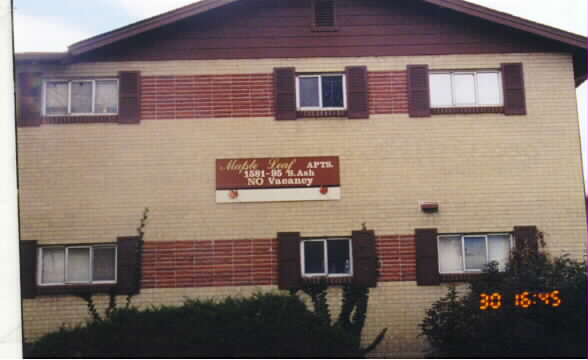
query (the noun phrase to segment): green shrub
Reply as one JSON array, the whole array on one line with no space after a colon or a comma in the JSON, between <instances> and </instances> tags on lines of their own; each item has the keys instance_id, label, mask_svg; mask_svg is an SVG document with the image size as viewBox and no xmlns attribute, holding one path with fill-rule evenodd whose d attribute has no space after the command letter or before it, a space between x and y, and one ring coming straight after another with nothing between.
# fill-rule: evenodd
<instances>
[{"instance_id":1,"label":"green shrub","mask_svg":"<svg viewBox=\"0 0 588 360\"><path fill-rule=\"evenodd\" d=\"M339 327L326 324L316 315L308 310L303 302L296 296L258 294L248 298L228 298L219 302L188 300L181 306L163 306L142 310L134 308L116 309L105 320L93 320L74 328L64 328L43 337L33 344L29 357L92 358L102 357L115 358L171 358L224 357L358 357L359 350L352 336Z\"/></svg>"},{"instance_id":2,"label":"green shrub","mask_svg":"<svg viewBox=\"0 0 588 360\"><path fill-rule=\"evenodd\" d=\"M542 253L525 255L515 254L507 266L506 272L501 273L497 271L496 264L490 264L480 279L472 281L467 292L460 297L454 287L450 288L448 294L434 304L421 324L421 334L425 336L432 348L428 356L437 357L500 357L515 358L519 357L540 358L564 357L586 358L586 263L574 261L566 257L552 259ZM527 308L523 308L519 297L519 306L515 306L515 295L527 291L531 294L551 292L559 289L562 302L558 308L551 305L555 302L552 298L549 304L544 304L541 300L529 296L530 301L537 301ZM502 305L497 309L481 310L483 293L488 294L498 293L502 295ZM498 302L492 303L498 308Z\"/></svg>"}]
</instances>

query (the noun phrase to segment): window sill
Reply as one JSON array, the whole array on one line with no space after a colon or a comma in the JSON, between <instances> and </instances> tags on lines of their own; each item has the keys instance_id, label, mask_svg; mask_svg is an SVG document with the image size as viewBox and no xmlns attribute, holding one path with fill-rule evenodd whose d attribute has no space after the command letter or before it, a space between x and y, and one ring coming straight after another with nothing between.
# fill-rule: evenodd
<instances>
[{"instance_id":1,"label":"window sill","mask_svg":"<svg viewBox=\"0 0 588 360\"><path fill-rule=\"evenodd\" d=\"M117 284L105 284L83 285L77 285L59 285L53 286L49 285L45 286L38 286L37 291L38 295L76 295L92 293L107 293L116 292L117 288Z\"/></svg>"},{"instance_id":2,"label":"window sill","mask_svg":"<svg viewBox=\"0 0 588 360\"><path fill-rule=\"evenodd\" d=\"M453 114L470 114L493 113L504 113L504 107L500 106L494 107L484 107L478 106L480 107L462 107L440 108L432 108L430 112L434 115Z\"/></svg>"},{"instance_id":3,"label":"window sill","mask_svg":"<svg viewBox=\"0 0 588 360\"><path fill-rule=\"evenodd\" d=\"M118 123L119 119L119 115L64 115L62 116L43 116L41 120L41 124L59 124L94 123Z\"/></svg>"},{"instance_id":4,"label":"window sill","mask_svg":"<svg viewBox=\"0 0 588 360\"><path fill-rule=\"evenodd\" d=\"M443 282L466 282L482 278L485 274L483 273L458 273L454 274L440 274L440 281Z\"/></svg>"},{"instance_id":5,"label":"window sill","mask_svg":"<svg viewBox=\"0 0 588 360\"><path fill-rule=\"evenodd\" d=\"M328 285L342 285L351 284L353 277L349 276L327 277L322 276L310 277L306 277L302 276L302 283L305 285L313 285L322 283L326 279Z\"/></svg>"},{"instance_id":6,"label":"window sill","mask_svg":"<svg viewBox=\"0 0 588 360\"><path fill-rule=\"evenodd\" d=\"M347 110L305 110L303 111L297 111L297 118L347 118Z\"/></svg>"}]
</instances>

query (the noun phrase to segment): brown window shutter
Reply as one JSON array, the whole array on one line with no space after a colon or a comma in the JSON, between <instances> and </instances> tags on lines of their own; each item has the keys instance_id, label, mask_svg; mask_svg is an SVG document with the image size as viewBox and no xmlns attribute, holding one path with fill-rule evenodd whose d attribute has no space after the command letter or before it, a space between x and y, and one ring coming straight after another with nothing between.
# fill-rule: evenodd
<instances>
[{"instance_id":1,"label":"brown window shutter","mask_svg":"<svg viewBox=\"0 0 588 360\"><path fill-rule=\"evenodd\" d=\"M141 256L139 252L140 248L140 237L137 236L133 237L121 237L117 239L117 292L120 294L135 294L139 293L140 285L140 273L139 266L141 266L140 261Z\"/></svg>"},{"instance_id":2,"label":"brown window shutter","mask_svg":"<svg viewBox=\"0 0 588 360\"><path fill-rule=\"evenodd\" d=\"M428 65L408 65L407 70L409 113L410 117L427 117L431 116L429 80L429 74Z\"/></svg>"},{"instance_id":3,"label":"brown window shutter","mask_svg":"<svg viewBox=\"0 0 588 360\"><path fill-rule=\"evenodd\" d=\"M37 285L36 281L37 267L37 241L20 241L20 272L21 296L26 299L33 298L37 295Z\"/></svg>"},{"instance_id":4,"label":"brown window shutter","mask_svg":"<svg viewBox=\"0 0 588 360\"><path fill-rule=\"evenodd\" d=\"M353 267L353 283L358 286L373 287L377 287L377 263L378 261L376 251L375 236L374 231L352 231Z\"/></svg>"},{"instance_id":5,"label":"brown window shutter","mask_svg":"<svg viewBox=\"0 0 588 360\"><path fill-rule=\"evenodd\" d=\"M140 122L140 72L132 71L119 72L119 123L124 124L136 124Z\"/></svg>"},{"instance_id":6,"label":"brown window shutter","mask_svg":"<svg viewBox=\"0 0 588 360\"><path fill-rule=\"evenodd\" d=\"M17 119L17 126L25 127L26 126L40 126L41 122L41 107L42 101L41 97L42 89L41 73L26 72L18 73L18 99L17 104L18 108Z\"/></svg>"},{"instance_id":7,"label":"brown window shutter","mask_svg":"<svg viewBox=\"0 0 588 360\"><path fill-rule=\"evenodd\" d=\"M275 103L275 116L276 120L296 120L297 116L296 111L296 84L295 86L296 77L295 68L274 68L274 81Z\"/></svg>"},{"instance_id":8,"label":"brown window shutter","mask_svg":"<svg viewBox=\"0 0 588 360\"><path fill-rule=\"evenodd\" d=\"M504 111L505 115L526 115L526 103L524 81L523 67L522 63L506 63L501 65L502 80L503 84L504 104Z\"/></svg>"},{"instance_id":9,"label":"brown window shutter","mask_svg":"<svg viewBox=\"0 0 588 360\"><path fill-rule=\"evenodd\" d=\"M538 252L538 230L536 226L515 226L514 229L515 246L518 251L523 251L526 249L534 253Z\"/></svg>"},{"instance_id":10,"label":"brown window shutter","mask_svg":"<svg viewBox=\"0 0 588 360\"><path fill-rule=\"evenodd\" d=\"M347 96L347 101L348 117L351 119L365 119L369 118L368 82L368 74L366 66L355 66L351 67L347 67L346 70Z\"/></svg>"},{"instance_id":11,"label":"brown window shutter","mask_svg":"<svg viewBox=\"0 0 588 360\"><path fill-rule=\"evenodd\" d=\"M440 280L438 261L437 236L437 229L415 229L416 249L416 269L417 285L440 285Z\"/></svg>"},{"instance_id":12,"label":"brown window shutter","mask_svg":"<svg viewBox=\"0 0 588 360\"><path fill-rule=\"evenodd\" d=\"M300 233L293 232L277 233L278 243L278 254L279 272L278 287L283 290L288 289L297 289L301 287L302 283L301 273L300 246Z\"/></svg>"},{"instance_id":13,"label":"brown window shutter","mask_svg":"<svg viewBox=\"0 0 588 360\"><path fill-rule=\"evenodd\" d=\"M336 27L335 16L335 0L313 0L314 10L314 25L317 27Z\"/></svg>"}]
</instances>

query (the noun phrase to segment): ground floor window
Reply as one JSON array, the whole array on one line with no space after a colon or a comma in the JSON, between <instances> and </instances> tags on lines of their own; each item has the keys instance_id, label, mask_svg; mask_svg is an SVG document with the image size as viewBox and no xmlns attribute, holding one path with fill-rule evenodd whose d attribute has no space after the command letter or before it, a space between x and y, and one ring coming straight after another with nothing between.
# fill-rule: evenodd
<instances>
[{"instance_id":1,"label":"ground floor window","mask_svg":"<svg viewBox=\"0 0 588 360\"><path fill-rule=\"evenodd\" d=\"M303 276L350 276L353 274L352 263L352 254L351 239L339 238L335 239L313 239L301 241L301 265Z\"/></svg>"},{"instance_id":2,"label":"ground floor window","mask_svg":"<svg viewBox=\"0 0 588 360\"><path fill-rule=\"evenodd\" d=\"M39 248L39 272L38 281L39 285L93 284L107 284L116 282L116 264L117 250L115 245L94 245L92 246L57 246L43 247Z\"/></svg>"},{"instance_id":3,"label":"ground floor window","mask_svg":"<svg viewBox=\"0 0 588 360\"><path fill-rule=\"evenodd\" d=\"M511 234L477 234L473 235L459 234L453 235L438 235L439 272L442 274L449 274L471 272L479 272L483 270L484 266L490 262L495 261L499 264L499 270L504 271L512 245L512 239Z\"/></svg>"}]
</instances>

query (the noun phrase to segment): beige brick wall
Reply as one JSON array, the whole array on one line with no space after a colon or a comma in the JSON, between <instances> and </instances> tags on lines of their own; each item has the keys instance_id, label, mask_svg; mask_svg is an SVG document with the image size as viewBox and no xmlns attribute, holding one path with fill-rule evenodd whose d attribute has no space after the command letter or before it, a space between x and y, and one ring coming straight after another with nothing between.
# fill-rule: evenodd
<instances>
[{"instance_id":1,"label":"beige brick wall","mask_svg":"<svg viewBox=\"0 0 588 360\"><path fill-rule=\"evenodd\" d=\"M190 61L119 64L119 68L140 70L145 74L271 72L273 66L292 64L302 71L336 70L352 64L366 64L370 70L400 70L410 63L429 63L432 69L449 68L496 68L502 62L523 61L528 105L528 116L504 116L500 114L446 115L427 118L410 118L405 114L378 115L362 121L305 119L293 122L278 122L270 118L232 118L207 120L144 121L138 126L106 124L45 125L39 128L18 128L22 239L37 239L43 243L113 241L116 236L133 234L143 208L147 206L152 210L146 240L202 240L273 237L277 231L302 230L303 234L347 234L364 222L381 234L403 234L413 232L415 227L436 226L440 232L463 231L506 231L516 225L535 224L546 233L549 246L554 251L582 252L586 232L578 123L570 56L557 54L506 55L311 59L236 61ZM342 201L250 204L215 204L214 160L218 158L245 157L301 156L307 155L339 155L341 162ZM79 64L65 70L68 75L113 74L115 64ZM438 215L425 215L418 210L418 200L438 200L442 208Z\"/></svg>"},{"instance_id":2,"label":"beige brick wall","mask_svg":"<svg viewBox=\"0 0 588 360\"><path fill-rule=\"evenodd\" d=\"M503 54L442 56L258 60L244 61L189 61L77 64L61 70L56 68L50 76L114 75L118 70L141 70L144 75L270 73L275 66L295 66L300 71L339 71L350 65L367 65L370 71L404 70L407 64L428 63L432 69L498 68L501 62L524 62L528 115L507 117L500 114L448 115L412 119L405 114L377 115L367 120L321 119L278 122L270 118L226 118L206 120L144 121L139 125L95 124L50 125L18 129L21 230L22 240L39 240L41 244L108 242L119 236L134 234L144 207L151 208L145 241L271 238L279 231L302 231L303 236L348 234L365 223L378 234L407 234L419 227L436 227L442 232L510 231L514 225L536 225L545 232L548 249L556 255L566 251L579 258L585 252L586 228L579 134L571 56L563 54ZM311 156L333 155L340 156L342 193L341 201L273 203L216 204L214 165L216 158L245 157ZM441 287L417 287L413 282L381 283L372 296L368 327L373 331L385 326L390 328L386 346L401 352L414 352L416 327L428 305L445 292ZM67 319L75 319L86 311L81 300L66 297L25 300L25 336L36 337ZM148 302L178 302L183 291L193 295L226 291L221 289L154 290L145 291L137 300ZM441 213L428 216L419 211L418 200L438 200Z\"/></svg>"}]
</instances>

